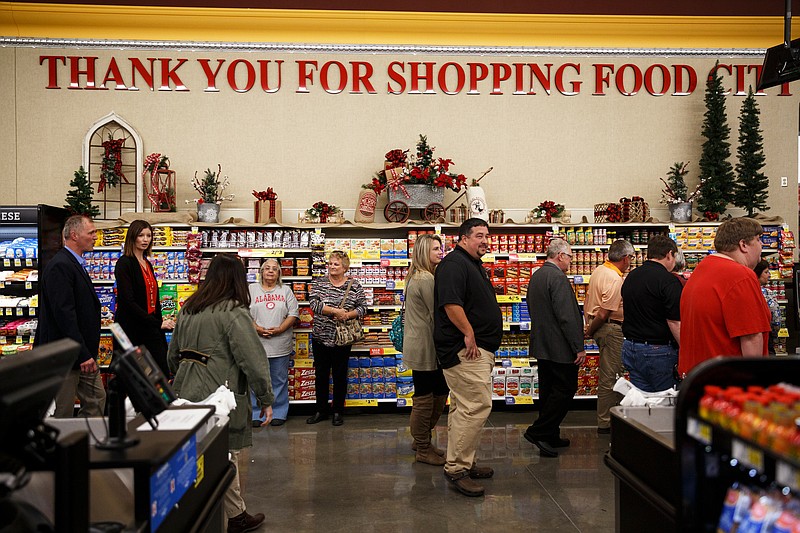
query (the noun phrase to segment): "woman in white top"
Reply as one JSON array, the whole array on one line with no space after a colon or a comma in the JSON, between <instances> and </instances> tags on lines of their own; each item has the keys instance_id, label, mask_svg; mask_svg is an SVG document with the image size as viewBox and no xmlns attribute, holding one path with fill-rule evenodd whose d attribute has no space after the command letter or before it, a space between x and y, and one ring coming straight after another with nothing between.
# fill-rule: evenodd
<instances>
[{"instance_id":1,"label":"woman in white top","mask_svg":"<svg viewBox=\"0 0 800 533\"><path fill-rule=\"evenodd\" d=\"M275 396L273 406L273 418L270 425L275 426L283 425L287 418L289 405L288 390L288 371L293 349L293 336L292 329L299 315L297 300L290 287L282 283L280 263L275 259L269 258L260 267L260 281L249 286L251 300L250 309L255 325L269 363L272 388ZM253 418L253 427L260 427L263 420ZM251 399L256 400L251 392ZM258 411L254 408L254 416Z\"/></svg>"},{"instance_id":2,"label":"woman in white top","mask_svg":"<svg viewBox=\"0 0 800 533\"><path fill-rule=\"evenodd\" d=\"M410 424L411 433L414 440L412 447L416 452L416 462L440 466L445 464L444 451L431 444L431 432L436 425L445 407L449 390L441 368L438 364L433 338L434 286L434 271L441 260L442 244L439 235L426 234L418 237L415 243L412 261L406 280L405 311L403 347L403 362L413 370L414 393Z\"/></svg>"}]
</instances>

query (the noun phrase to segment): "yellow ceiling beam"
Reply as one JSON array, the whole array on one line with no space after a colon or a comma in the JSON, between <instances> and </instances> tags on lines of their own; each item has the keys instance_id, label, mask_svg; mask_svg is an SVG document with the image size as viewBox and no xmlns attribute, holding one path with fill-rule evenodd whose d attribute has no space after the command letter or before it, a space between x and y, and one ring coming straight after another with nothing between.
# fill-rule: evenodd
<instances>
[{"instance_id":1,"label":"yellow ceiling beam","mask_svg":"<svg viewBox=\"0 0 800 533\"><path fill-rule=\"evenodd\" d=\"M563 15L392 12L151 7L0 2L0 37L111 40L136 40L271 43L370 44L412 45L625 48L765 48L780 43L783 37L783 19L779 17L722 17Z\"/></svg>"}]
</instances>

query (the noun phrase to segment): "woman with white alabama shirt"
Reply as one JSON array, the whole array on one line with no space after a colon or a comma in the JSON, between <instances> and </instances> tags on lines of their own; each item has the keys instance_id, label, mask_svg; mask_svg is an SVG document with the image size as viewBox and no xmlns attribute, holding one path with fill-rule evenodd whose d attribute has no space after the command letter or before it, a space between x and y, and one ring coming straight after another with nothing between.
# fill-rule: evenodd
<instances>
[{"instance_id":1,"label":"woman with white alabama shirt","mask_svg":"<svg viewBox=\"0 0 800 533\"><path fill-rule=\"evenodd\" d=\"M293 349L293 340L292 329L299 315L297 300L290 287L281 282L281 268L278 260L269 258L260 267L260 281L250 285L249 290L251 298L250 311L269 363L272 387L275 397L273 405L273 419L270 425L275 426L283 425L287 418L289 405L288 390L288 370ZM253 418L253 427L259 427L264 420ZM251 391L251 400L255 400ZM258 412L254 408L254 415Z\"/></svg>"}]
</instances>

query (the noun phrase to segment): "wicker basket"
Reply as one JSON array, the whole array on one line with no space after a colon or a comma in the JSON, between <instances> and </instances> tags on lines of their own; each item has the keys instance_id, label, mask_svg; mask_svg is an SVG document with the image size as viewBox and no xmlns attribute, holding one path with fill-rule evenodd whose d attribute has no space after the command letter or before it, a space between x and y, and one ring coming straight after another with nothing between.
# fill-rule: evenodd
<instances>
[{"instance_id":1,"label":"wicker basket","mask_svg":"<svg viewBox=\"0 0 800 533\"><path fill-rule=\"evenodd\" d=\"M401 200L411 208L424 208L433 203L443 203L444 197L444 188L420 184L406 184L404 187L408 197L404 193L402 189L388 189L389 202Z\"/></svg>"},{"instance_id":2,"label":"wicker basket","mask_svg":"<svg viewBox=\"0 0 800 533\"><path fill-rule=\"evenodd\" d=\"M646 222L650 217L650 212L648 203L643 200L632 200L630 207L630 221L635 222Z\"/></svg>"},{"instance_id":3,"label":"wicker basket","mask_svg":"<svg viewBox=\"0 0 800 533\"><path fill-rule=\"evenodd\" d=\"M613 203L602 203L594 205L594 223L604 223L608 222L608 210L609 206L614 205Z\"/></svg>"}]
</instances>

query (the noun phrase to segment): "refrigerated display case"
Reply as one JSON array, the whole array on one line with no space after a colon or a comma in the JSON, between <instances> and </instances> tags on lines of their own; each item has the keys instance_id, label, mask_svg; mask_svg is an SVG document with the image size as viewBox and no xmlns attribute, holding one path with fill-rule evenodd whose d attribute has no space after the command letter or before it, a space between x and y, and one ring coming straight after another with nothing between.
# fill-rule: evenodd
<instances>
[{"instance_id":1,"label":"refrigerated display case","mask_svg":"<svg viewBox=\"0 0 800 533\"><path fill-rule=\"evenodd\" d=\"M41 204L36 206L0 206L0 281L0 353L5 356L32 348L38 323L38 275L62 245L61 231L65 220L71 213L65 209Z\"/></svg>"},{"instance_id":2,"label":"refrigerated display case","mask_svg":"<svg viewBox=\"0 0 800 533\"><path fill-rule=\"evenodd\" d=\"M763 489L775 489L797 498L800 494L800 450L796 443L780 449L771 444L770 424L765 424L763 434L748 435L739 430L744 422L733 411L728 423L711 420L701 412L700 404L709 387L768 387L782 383L800 391L800 357L764 358L719 357L698 365L682 383L675 407L653 408L616 407L612 409L611 446L605 460L615 477L616 532L716 532L728 491L737 484L745 484Z\"/></svg>"}]
</instances>

